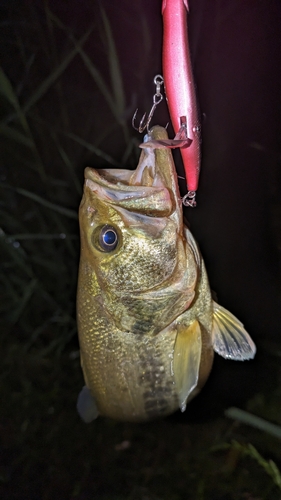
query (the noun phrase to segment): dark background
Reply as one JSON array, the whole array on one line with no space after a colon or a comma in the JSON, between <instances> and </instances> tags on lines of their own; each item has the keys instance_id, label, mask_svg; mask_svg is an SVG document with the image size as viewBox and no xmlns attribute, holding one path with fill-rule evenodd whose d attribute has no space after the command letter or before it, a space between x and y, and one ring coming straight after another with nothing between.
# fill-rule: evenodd
<instances>
[{"instance_id":1,"label":"dark background","mask_svg":"<svg viewBox=\"0 0 281 500\"><path fill-rule=\"evenodd\" d=\"M139 154L140 135L131 128L130 121L137 106L141 112L150 110L154 90L153 77L161 71L161 42L162 34L161 1L139 0L55 2L56 1L1 1L1 56L3 73L1 77L1 247L2 251L1 292L3 372L1 378L1 430L3 445L0 493L6 499L162 499L279 499L278 478L268 471L268 460L281 464L280 442L262 431L236 424L222 416L228 406L238 406L281 426L280 254L281 242L280 160L281 156L281 4L278 0L240 1L190 0L189 28L190 48L202 125L202 162L196 209L186 209L185 215L199 244L206 264L211 286L219 302L242 321L257 345L258 353L253 362L235 363L216 357L213 371L205 388L183 414L178 413L163 421L140 426L116 423L102 419L86 427L76 415L75 402L82 383L75 319L75 296L79 250L77 215L85 165L135 168ZM169 119L166 104L160 104L152 122L164 126ZM78 51L77 43L90 28L90 32ZM176 155L177 172L182 175L181 159ZM250 452L247 443L251 443L261 455ZM185 195L185 182L179 179L181 191Z\"/></svg>"}]
</instances>

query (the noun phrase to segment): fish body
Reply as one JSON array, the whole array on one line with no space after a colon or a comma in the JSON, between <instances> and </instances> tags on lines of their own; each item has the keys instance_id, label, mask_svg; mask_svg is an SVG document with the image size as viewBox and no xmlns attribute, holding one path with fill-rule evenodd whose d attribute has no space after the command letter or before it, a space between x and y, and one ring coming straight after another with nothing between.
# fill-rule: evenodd
<instances>
[{"instance_id":1,"label":"fish body","mask_svg":"<svg viewBox=\"0 0 281 500\"><path fill-rule=\"evenodd\" d=\"M97 171L88 167L85 171L84 193L79 210L81 245L77 300L77 314L82 366L86 385L78 398L78 410L84 421L90 421L99 414L119 420L141 422L171 414L179 408L184 411L187 403L202 387L207 379L212 366L214 351L232 359L247 359L254 356L255 346L240 322L227 311L216 304L212 299L204 263L193 236L183 223L182 207L175 168L170 150L146 148L144 143L138 167L135 171L106 169ZM167 139L166 130L157 126L152 129L146 138L147 142Z\"/></svg>"},{"instance_id":2,"label":"fish body","mask_svg":"<svg viewBox=\"0 0 281 500\"><path fill-rule=\"evenodd\" d=\"M187 0L163 0L162 6L163 24L163 73L168 106L174 130L176 134L181 127L182 123L186 123L186 133L188 138L192 141L189 147L181 149L181 153L187 180L187 186L189 191L197 191L200 167L200 130L194 82L189 49L187 18L188 4Z\"/></svg>"}]
</instances>

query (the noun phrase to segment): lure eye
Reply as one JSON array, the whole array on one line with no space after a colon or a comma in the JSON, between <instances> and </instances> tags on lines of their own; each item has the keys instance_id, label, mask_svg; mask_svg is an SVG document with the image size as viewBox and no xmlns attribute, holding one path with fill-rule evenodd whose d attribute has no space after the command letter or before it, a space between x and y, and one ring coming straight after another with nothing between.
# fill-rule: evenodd
<instances>
[{"instance_id":1,"label":"lure eye","mask_svg":"<svg viewBox=\"0 0 281 500\"><path fill-rule=\"evenodd\" d=\"M100 231L99 238L99 245L100 247L104 252L108 252L113 251L116 247L118 243L118 235L116 231L112 226L107 225L103 227L102 227Z\"/></svg>"}]
</instances>

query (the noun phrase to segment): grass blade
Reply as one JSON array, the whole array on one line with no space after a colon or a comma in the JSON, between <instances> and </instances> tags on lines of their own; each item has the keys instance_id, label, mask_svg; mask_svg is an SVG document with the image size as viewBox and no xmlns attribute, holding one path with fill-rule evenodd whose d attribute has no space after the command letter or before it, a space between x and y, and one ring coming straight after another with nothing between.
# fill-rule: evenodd
<instances>
[{"instance_id":1,"label":"grass blade","mask_svg":"<svg viewBox=\"0 0 281 500\"><path fill-rule=\"evenodd\" d=\"M76 240L78 239L78 235L74 234L67 234L63 233L55 234L33 233L18 233L20 234L15 234L9 235L8 239L11 241L12 240L18 241L29 240L63 240L67 238Z\"/></svg>"},{"instance_id":2,"label":"grass blade","mask_svg":"<svg viewBox=\"0 0 281 500\"><path fill-rule=\"evenodd\" d=\"M89 57L84 51L73 35L61 21L51 12L49 12L49 16L58 27L66 32L71 40L75 46L76 50L79 54L83 61L86 67L106 101L108 105L116 119L118 119L118 113L116 113L116 109L115 104L110 92L104 79Z\"/></svg>"},{"instance_id":3,"label":"grass blade","mask_svg":"<svg viewBox=\"0 0 281 500\"><path fill-rule=\"evenodd\" d=\"M120 168L121 164L115 160L111 156L106 153L103 152L103 151L92 144L86 141L75 134L71 133L67 133L67 137L71 138L78 143L84 147L88 149L88 150L112 165L113 165Z\"/></svg>"},{"instance_id":4,"label":"grass blade","mask_svg":"<svg viewBox=\"0 0 281 500\"><path fill-rule=\"evenodd\" d=\"M115 118L119 123L120 117L117 109L116 108L115 103L108 88L107 87L106 83L101 74L98 70L94 65L88 55L84 52L82 48L77 50L78 51L87 69L97 86L101 93L104 97Z\"/></svg>"},{"instance_id":5,"label":"grass blade","mask_svg":"<svg viewBox=\"0 0 281 500\"><path fill-rule=\"evenodd\" d=\"M0 68L0 93L9 101L12 106L16 109L18 108L18 100L11 84L1 67Z\"/></svg>"},{"instance_id":6,"label":"grass blade","mask_svg":"<svg viewBox=\"0 0 281 500\"><path fill-rule=\"evenodd\" d=\"M29 301L37 286L37 280L38 279L34 278L25 286L24 292L17 309L13 312L11 319L12 324L16 324L19 319L27 305Z\"/></svg>"},{"instance_id":7,"label":"grass blade","mask_svg":"<svg viewBox=\"0 0 281 500\"><path fill-rule=\"evenodd\" d=\"M70 177L71 177L76 190L80 197L82 193L82 189L81 184L76 175L74 167L67 154L63 147L60 145L55 135L52 134L53 139L56 145L60 155L63 161L67 168L67 173L69 173Z\"/></svg>"},{"instance_id":8,"label":"grass blade","mask_svg":"<svg viewBox=\"0 0 281 500\"><path fill-rule=\"evenodd\" d=\"M40 204L60 214L70 218L76 220L78 219L77 212L71 209L66 208L48 201L36 194L21 188L16 188L16 191L20 194L35 201Z\"/></svg>"},{"instance_id":9,"label":"grass blade","mask_svg":"<svg viewBox=\"0 0 281 500\"><path fill-rule=\"evenodd\" d=\"M4 187L8 189L12 189L16 191L18 193L54 211L69 218L76 220L78 219L77 212L75 211L48 201L40 196L27 190L20 188L13 188L7 185L3 184L0 184Z\"/></svg>"},{"instance_id":10,"label":"grass blade","mask_svg":"<svg viewBox=\"0 0 281 500\"><path fill-rule=\"evenodd\" d=\"M30 108L36 104L38 100L42 98L47 92L50 88L66 69L72 60L81 49L81 46L85 43L89 36L92 32L93 28L91 27L76 44L75 48L65 57L61 63L42 83L34 92L30 99L28 101L23 107L23 112L26 114L30 109Z\"/></svg>"},{"instance_id":11,"label":"grass blade","mask_svg":"<svg viewBox=\"0 0 281 500\"><path fill-rule=\"evenodd\" d=\"M105 32L107 41L108 49L108 56L109 66L111 78L111 85L114 96L114 99L116 112L120 119L124 115L125 107L125 97L123 85L123 81L119 64L118 60L118 56L109 22L105 12L102 8L101 11Z\"/></svg>"},{"instance_id":12,"label":"grass blade","mask_svg":"<svg viewBox=\"0 0 281 500\"><path fill-rule=\"evenodd\" d=\"M237 441L233 440L230 446L228 447L236 450L240 452L245 456L248 456L256 461L264 470L271 478L275 485L281 490L281 475L279 470L275 463L271 460L267 460L263 457L252 444L241 444Z\"/></svg>"},{"instance_id":13,"label":"grass blade","mask_svg":"<svg viewBox=\"0 0 281 500\"><path fill-rule=\"evenodd\" d=\"M275 424L274 424L254 415L240 409L233 407L225 410L225 415L230 418L238 421L244 424L249 425L253 427L263 431L281 440L281 427Z\"/></svg>"},{"instance_id":14,"label":"grass blade","mask_svg":"<svg viewBox=\"0 0 281 500\"><path fill-rule=\"evenodd\" d=\"M2 122L2 131L3 135L7 135L12 138L18 142L24 143L34 151L37 162L36 165L36 169L41 177L42 180L45 181L46 177L44 166L42 162L35 143L27 121L25 116L21 108L20 104L11 84L9 80L1 68L0 69L0 92L13 107L17 115L9 116L5 121L7 122L12 120L16 116L20 123L26 135L26 137L18 131L9 127L5 124L3 119Z\"/></svg>"},{"instance_id":15,"label":"grass blade","mask_svg":"<svg viewBox=\"0 0 281 500\"><path fill-rule=\"evenodd\" d=\"M31 149L34 150L35 148L34 142L30 138L23 134L19 131L12 128L3 123L1 124L0 125L0 134L6 137L7 138L12 140L20 144L22 144Z\"/></svg>"}]
</instances>

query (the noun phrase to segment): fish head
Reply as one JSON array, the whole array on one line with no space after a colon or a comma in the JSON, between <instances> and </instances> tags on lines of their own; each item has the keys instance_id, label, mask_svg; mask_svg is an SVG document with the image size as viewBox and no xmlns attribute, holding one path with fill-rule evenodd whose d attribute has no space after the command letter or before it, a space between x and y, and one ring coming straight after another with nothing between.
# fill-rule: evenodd
<instances>
[{"instance_id":1,"label":"fish head","mask_svg":"<svg viewBox=\"0 0 281 500\"><path fill-rule=\"evenodd\" d=\"M145 143L136 171L107 169L97 171L91 168L86 168L84 190L79 212L81 239L80 284L94 300L100 304L100 311L107 316L110 326L126 332L156 334L169 324L190 305L193 298L196 281L196 264L193 252L187 245L183 235L182 208L174 163L170 150L145 148ZM147 141L167 138L166 130L160 127L154 127L146 137Z\"/></svg>"}]
</instances>

